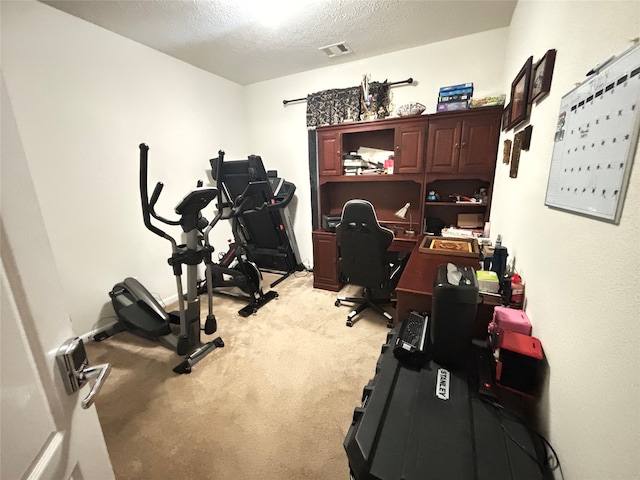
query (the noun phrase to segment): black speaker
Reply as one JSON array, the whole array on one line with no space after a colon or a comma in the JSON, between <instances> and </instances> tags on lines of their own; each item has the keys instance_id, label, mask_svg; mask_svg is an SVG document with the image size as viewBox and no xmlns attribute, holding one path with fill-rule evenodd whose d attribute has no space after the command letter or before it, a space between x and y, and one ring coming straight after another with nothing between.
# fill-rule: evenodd
<instances>
[{"instance_id":1,"label":"black speaker","mask_svg":"<svg viewBox=\"0 0 640 480\"><path fill-rule=\"evenodd\" d=\"M444 227L444 223L441 219L434 217L427 217L425 220L425 233L440 236Z\"/></svg>"}]
</instances>

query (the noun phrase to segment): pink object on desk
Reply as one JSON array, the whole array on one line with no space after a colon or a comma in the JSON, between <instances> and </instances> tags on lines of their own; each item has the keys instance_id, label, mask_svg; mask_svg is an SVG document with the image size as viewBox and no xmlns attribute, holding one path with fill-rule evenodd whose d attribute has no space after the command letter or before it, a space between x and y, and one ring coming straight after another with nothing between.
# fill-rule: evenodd
<instances>
[{"instance_id":1,"label":"pink object on desk","mask_svg":"<svg viewBox=\"0 0 640 480\"><path fill-rule=\"evenodd\" d=\"M505 330L526 335L531 335L532 331L532 326L526 314L523 310L499 306L495 306L492 321L488 327L489 339L494 349L501 347L501 338Z\"/></svg>"}]
</instances>

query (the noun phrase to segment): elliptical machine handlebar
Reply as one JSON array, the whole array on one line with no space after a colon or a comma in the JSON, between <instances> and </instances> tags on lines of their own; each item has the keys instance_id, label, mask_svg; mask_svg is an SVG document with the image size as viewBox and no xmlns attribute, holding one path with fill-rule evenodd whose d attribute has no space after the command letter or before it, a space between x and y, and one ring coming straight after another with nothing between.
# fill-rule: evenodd
<instances>
[{"instance_id":1,"label":"elliptical machine handlebar","mask_svg":"<svg viewBox=\"0 0 640 480\"><path fill-rule=\"evenodd\" d=\"M172 225L179 225L179 222L173 222L163 218L156 214L154 210L155 205L163 188L163 184L158 182L152 194L151 200L149 201L147 184L148 176L148 153L149 147L143 143L139 144L140 153L140 176L139 180L140 186L140 193L143 216L143 220L146 228L157 235L170 241L175 246L176 242L171 236L151 223L151 216L165 223Z\"/></svg>"},{"instance_id":2,"label":"elliptical machine handlebar","mask_svg":"<svg viewBox=\"0 0 640 480\"><path fill-rule=\"evenodd\" d=\"M218 203L217 212L215 216L209 224L204 231L205 244L210 247L209 238L209 233L219 221L223 216L224 205L223 198L222 185L220 185L219 178L225 153L223 150L218 150L218 161L216 165L216 172L212 171L213 177L216 181L217 195L217 201Z\"/></svg>"}]
</instances>

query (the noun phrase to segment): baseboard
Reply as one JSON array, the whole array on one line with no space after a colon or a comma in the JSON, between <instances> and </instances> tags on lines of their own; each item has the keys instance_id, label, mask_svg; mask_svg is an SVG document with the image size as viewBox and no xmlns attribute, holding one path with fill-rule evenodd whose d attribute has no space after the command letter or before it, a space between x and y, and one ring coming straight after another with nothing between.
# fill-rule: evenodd
<instances>
[{"instance_id":1,"label":"baseboard","mask_svg":"<svg viewBox=\"0 0 640 480\"><path fill-rule=\"evenodd\" d=\"M117 319L110 322L100 326L94 329L90 332L80 335L80 337L84 343L87 343L94 340L94 337L98 334L110 330L117 324Z\"/></svg>"},{"instance_id":2,"label":"baseboard","mask_svg":"<svg viewBox=\"0 0 640 480\"><path fill-rule=\"evenodd\" d=\"M178 297L177 293L174 294L162 300L163 307L164 306L170 305L177 302L178 301ZM186 296L186 291L185 294Z\"/></svg>"}]
</instances>

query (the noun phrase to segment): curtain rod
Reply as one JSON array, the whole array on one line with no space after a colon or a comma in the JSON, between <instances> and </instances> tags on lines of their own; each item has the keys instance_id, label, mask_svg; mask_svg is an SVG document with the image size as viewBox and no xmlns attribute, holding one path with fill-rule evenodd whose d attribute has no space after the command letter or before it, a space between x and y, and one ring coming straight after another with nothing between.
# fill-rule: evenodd
<instances>
[{"instance_id":1,"label":"curtain rod","mask_svg":"<svg viewBox=\"0 0 640 480\"><path fill-rule=\"evenodd\" d=\"M381 83L386 84L389 86L392 86L404 84L412 84L414 80L411 77L405 80L393 82L388 82L385 80L386 81ZM307 97L301 97L303 98L299 98L290 100L283 100L283 105L287 106L287 104L295 102L306 101Z\"/></svg>"}]
</instances>

